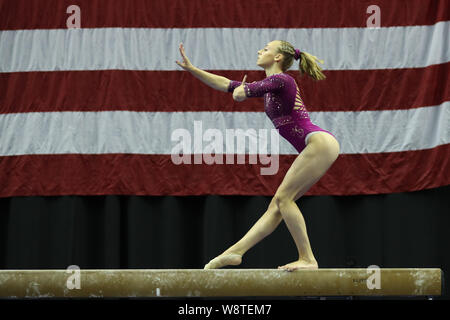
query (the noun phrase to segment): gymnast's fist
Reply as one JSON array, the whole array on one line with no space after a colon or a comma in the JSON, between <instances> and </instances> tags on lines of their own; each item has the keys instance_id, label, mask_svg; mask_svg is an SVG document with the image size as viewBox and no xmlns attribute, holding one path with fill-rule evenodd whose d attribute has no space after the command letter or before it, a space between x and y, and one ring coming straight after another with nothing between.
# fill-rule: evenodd
<instances>
[{"instance_id":1,"label":"gymnast's fist","mask_svg":"<svg viewBox=\"0 0 450 320\"><path fill-rule=\"evenodd\" d=\"M242 82L240 86L236 87L233 92L233 98L234 100L239 102L243 101L248 98L247 97L245 93L244 87L247 75L245 75Z\"/></svg>"}]
</instances>

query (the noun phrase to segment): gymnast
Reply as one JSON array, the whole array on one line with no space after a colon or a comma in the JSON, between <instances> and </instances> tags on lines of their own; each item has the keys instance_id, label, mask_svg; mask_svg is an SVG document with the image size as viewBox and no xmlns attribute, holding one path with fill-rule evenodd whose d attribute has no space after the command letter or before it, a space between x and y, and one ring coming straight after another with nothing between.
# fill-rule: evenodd
<instances>
[{"instance_id":1,"label":"gymnast","mask_svg":"<svg viewBox=\"0 0 450 320\"><path fill-rule=\"evenodd\" d=\"M292 144L299 154L293 162L275 193L266 211L245 235L236 243L205 265L204 269L215 269L230 265L241 265L243 255L252 247L274 231L283 219L298 249L298 260L277 268L291 272L298 269L318 269L318 263L313 254L308 237L304 217L295 202L303 195L323 176L339 156L340 150L339 143L333 134L312 123L301 97L299 89L294 78L286 73L295 60L299 60L299 70L301 76L306 73L315 80L322 80L326 78L316 61L323 62L313 55L295 48L287 41L277 40L270 42L262 49L258 51L257 65L265 70L266 78L260 81L246 83L246 74L241 82L228 79L205 71L193 66L187 57L182 42L179 47L183 62L175 61L179 66L207 85L220 91L233 93L233 100L240 102L252 97L264 97L264 103L265 111L282 137Z\"/></svg>"}]
</instances>

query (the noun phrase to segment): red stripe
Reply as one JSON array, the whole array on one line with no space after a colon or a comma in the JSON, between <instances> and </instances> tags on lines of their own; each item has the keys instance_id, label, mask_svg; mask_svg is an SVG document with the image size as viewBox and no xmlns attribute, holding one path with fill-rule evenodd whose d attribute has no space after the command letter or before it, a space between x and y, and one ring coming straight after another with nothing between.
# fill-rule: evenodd
<instances>
[{"instance_id":1,"label":"red stripe","mask_svg":"<svg viewBox=\"0 0 450 320\"><path fill-rule=\"evenodd\" d=\"M28 112L75 111L100 111L119 110L142 111L263 111L262 98L248 99L239 103L234 101L231 94L212 89L185 71L142 71L104 70L100 71L34 72L4 73L0 75L0 113ZM324 81L315 81L308 77L300 77L297 71L289 71L299 84L303 101L309 111L355 111L408 109L437 105L450 100L450 88L449 84L450 62L424 68L350 71L324 71L328 78ZM247 74L249 82L263 79L265 75L264 71L228 71L211 71L232 80L241 79L243 74Z\"/></svg>"},{"instance_id":2,"label":"red stripe","mask_svg":"<svg viewBox=\"0 0 450 320\"><path fill-rule=\"evenodd\" d=\"M35 155L0 157L0 172L8 172L7 176L0 180L0 197L25 196L94 195L114 194L129 195L192 195L211 194L234 195L273 195L294 159L296 155L280 155L280 169L276 175L264 176L260 174L261 165L249 165L247 158L246 164L208 165L174 165L169 155L107 154L109 155ZM450 184L450 143L432 149L416 151L370 154L342 154L320 181L310 189L306 195L346 195L406 192L438 187Z\"/></svg>"},{"instance_id":3,"label":"red stripe","mask_svg":"<svg viewBox=\"0 0 450 320\"><path fill-rule=\"evenodd\" d=\"M0 0L0 29L6 30L21 29L43 29L66 28L66 20L70 15L65 12L70 5L78 5L81 9L81 27L86 28L117 27L144 28L202 28L206 27L251 28L328 28L351 27L366 27L368 18L373 14L366 11L370 5L379 5L381 15L381 27L396 26L430 25L439 21L450 20L449 0L347 0L343 1L329 0L306 0L302 1L284 0L244 0L211 1L207 0L126 0L120 1L98 0Z\"/></svg>"}]
</instances>

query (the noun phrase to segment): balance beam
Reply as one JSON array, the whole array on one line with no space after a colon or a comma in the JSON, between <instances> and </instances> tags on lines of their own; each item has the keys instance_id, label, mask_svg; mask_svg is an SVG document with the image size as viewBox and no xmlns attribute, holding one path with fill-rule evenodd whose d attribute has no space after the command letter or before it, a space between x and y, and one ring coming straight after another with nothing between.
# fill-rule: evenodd
<instances>
[{"instance_id":1,"label":"balance beam","mask_svg":"<svg viewBox=\"0 0 450 320\"><path fill-rule=\"evenodd\" d=\"M70 273L66 270L0 270L0 298L53 298L163 297L225 297L254 296L437 296L441 295L442 281L442 270L437 268L379 269L378 288L369 289L368 281L376 273L369 273L367 269L358 269L328 269L287 271L275 269L218 269L214 270L192 269L129 269L113 270L109 269L93 270L80 270Z\"/></svg>"}]
</instances>

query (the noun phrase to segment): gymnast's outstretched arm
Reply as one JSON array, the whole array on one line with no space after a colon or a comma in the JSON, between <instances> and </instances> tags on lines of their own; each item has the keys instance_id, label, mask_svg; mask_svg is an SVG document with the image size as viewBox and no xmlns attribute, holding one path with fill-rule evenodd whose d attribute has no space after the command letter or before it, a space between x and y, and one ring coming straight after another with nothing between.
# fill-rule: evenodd
<instances>
[{"instance_id":1,"label":"gymnast's outstretched arm","mask_svg":"<svg viewBox=\"0 0 450 320\"><path fill-rule=\"evenodd\" d=\"M200 80L207 85L213 88L224 92L228 92L228 88L231 81L225 77L216 75L205 71L193 66L185 54L183 44L181 43L179 48L184 62L175 61L180 66L185 70L190 72L193 76Z\"/></svg>"}]
</instances>

